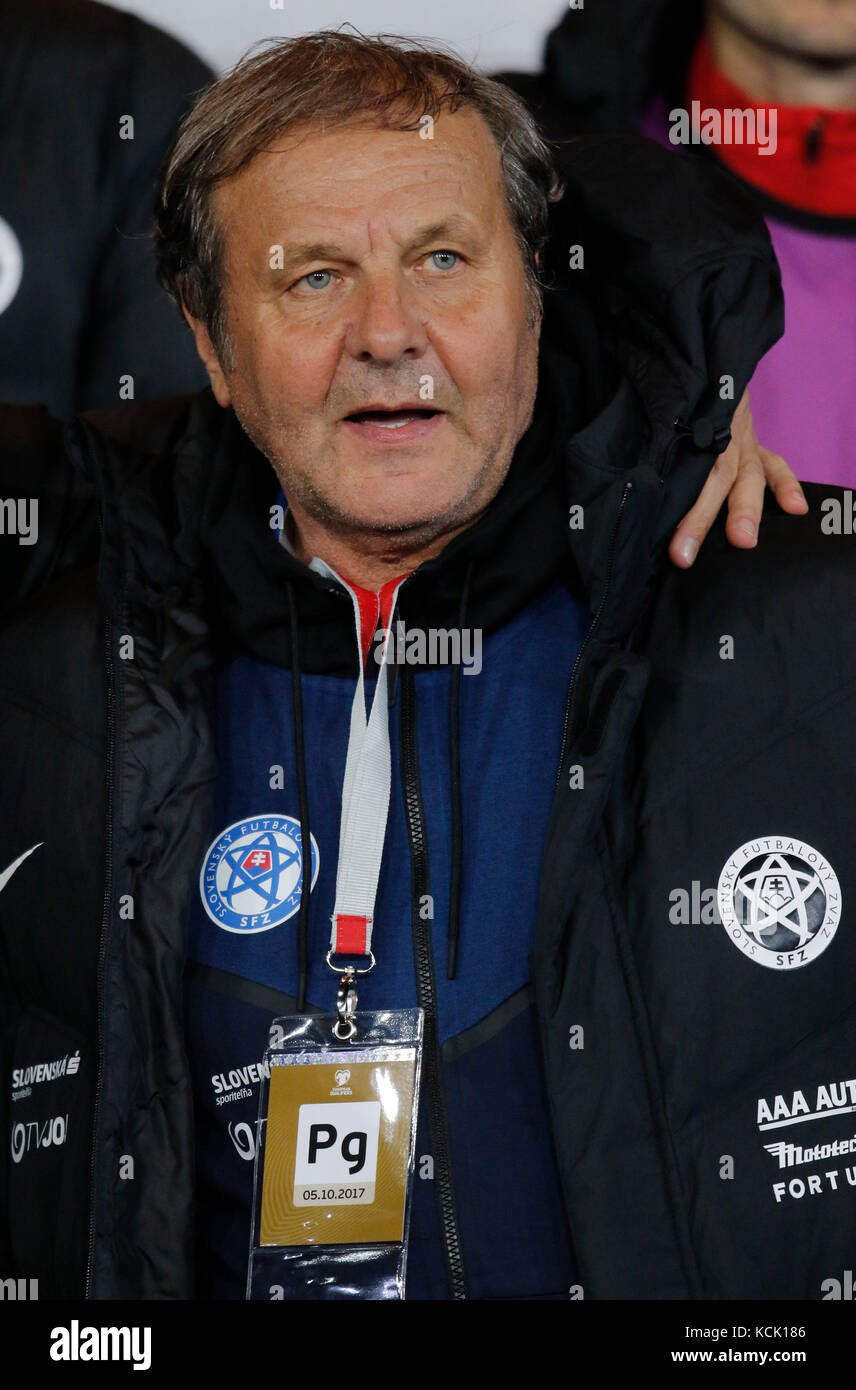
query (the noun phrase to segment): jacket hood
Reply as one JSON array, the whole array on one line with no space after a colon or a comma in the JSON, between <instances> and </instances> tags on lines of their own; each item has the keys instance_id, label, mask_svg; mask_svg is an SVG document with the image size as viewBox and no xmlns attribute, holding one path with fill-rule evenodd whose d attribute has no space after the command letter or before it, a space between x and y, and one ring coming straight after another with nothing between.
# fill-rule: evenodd
<instances>
[{"instance_id":1,"label":"jacket hood","mask_svg":"<svg viewBox=\"0 0 856 1390\"><path fill-rule=\"evenodd\" d=\"M675 99L681 93L685 71L695 43L702 31L704 20L703 0L603 0L584 9L568 11L547 37L544 55L544 71L564 104L574 109L575 128L584 131L633 129L648 100L656 93Z\"/></svg>"},{"instance_id":2,"label":"jacket hood","mask_svg":"<svg viewBox=\"0 0 856 1390\"><path fill-rule=\"evenodd\" d=\"M411 576L401 590L402 615L415 625L428 613L432 624L457 622L462 588L469 584L469 622L490 632L509 619L549 580L566 570L593 608L605 583L606 537L627 481L633 482L639 525L624 616L629 623L637 610L656 553L695 497L715 455L727 444L731 417L758 360L782 332L782 297L777 267L760 214L718 172L633 137L601 137L568 142L557 160L567 193L553 209L538 393L532 424L518 446L507 479L482 519ZM352 645L350 601L277 545L269 522L279 485L270 465L247 438L232 412L217 408L210 391L199 396L81 417L68 437L82 467L93 470L107 523L102 550L101 585L108 603L124 592L131 603L157 609L180 587L201 574L215 614L220 614L224 659L237 646L276 664L290 664L290 638L283 621L284 587L292 583L300 612L302 667L308 671L336 671ZM568 270L568 247L583 248L584 269ZM568 528L568 507L583 507L584 526Z\"/></svg>"}]
</instances>

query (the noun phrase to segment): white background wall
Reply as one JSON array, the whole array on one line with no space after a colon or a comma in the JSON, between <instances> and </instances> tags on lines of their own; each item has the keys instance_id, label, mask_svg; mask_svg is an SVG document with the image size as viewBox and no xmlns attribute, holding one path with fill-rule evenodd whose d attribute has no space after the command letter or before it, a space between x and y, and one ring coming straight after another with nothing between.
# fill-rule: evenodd
<instances>
[{"instance_id":1,"label":"white background wall","mask_svg":"<svg viewBox=\"0 0 856 1390\"><path fill-rule=\"evenodd\" d=\"M506 68L534 71L539 68L545 35L565 12L562 0L433 0L430 4L423 0L282 0L282 9L272 9L267 0L110 0L118 8L129 10L180 38L218 70L231 66L252 42L264 37L294 35L349 22L367 35L386 31L416 37L442 39L486 72Z\"/></svg>"}]
</instances>

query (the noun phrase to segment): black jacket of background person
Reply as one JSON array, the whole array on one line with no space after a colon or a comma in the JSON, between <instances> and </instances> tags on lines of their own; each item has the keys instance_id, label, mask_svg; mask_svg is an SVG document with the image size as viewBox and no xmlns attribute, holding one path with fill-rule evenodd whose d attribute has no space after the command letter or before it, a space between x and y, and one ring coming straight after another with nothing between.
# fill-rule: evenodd
<instances>
[{"instance_id":1,"label":"black jacket of background person","mask_svg":"<svg viewBox=\"0 0 856 1390\"><path fill-rule=\"evenodd\" d=\"M564 154L566 241L586 247L586 269L559 279L564 243L558 242L541 372L582 403L549 485L533 496L524 476L401 593L408 625L454 627L466 570L474 560L467 622L493 632L531 599L531 574L571 559L594 621L569 683L568 724L543 864L532 962L554 1136L574 1248L586 1298L820 1298L821 1281L850 1266L856 1233L856 1158L782 1168L765 1144L849 1141L853 1115L759 1132L759 1099L780 1120L800 1090L814 1111L817 1087L856 1081L854 866L850 830L856 709L856 594L851 537L822 534L818 487L808 519L768 509L757 551L734 552L716 527L691 572L677 572L663 554L672 529L700 489L756 361L782 331L779 275L758 215L702 162L621 137L584 142ZM3 1071L80 1053L79 1071L38 1086L12 1110L7 1080L2 1097L0 1269L40 1280L40 1295L179 1299L193 1294L193 1105L182 1034L182 979L188 906L209 828L216 773L212 728L213 678L225 644L287 667L291 658L284 592L295 585L303 671L348 671L353 640L350 610L258 527L276 490L268 464L209 393L152 407L131 406L63 427L35 408L0 411L2 494L39 496L40 540L30 548L2 538L3 591L17 596L0 633L0 763L4 774L0 864L41 843L0 892ZM740 845L785 835L835 867L845 908L837 934L802 968L767 969L734 944L725 926L675 913L676 889L702 898ZM66 1139L31 1164L11 1161L12 1124L46 1122L68 1115ZM777 1201L771 1184L835 1168L838 1189ZM134 636L134 659L120 659L120 638ZM134 1157L134 1181L121 1180L122 1155ZM583 507L583 528L568 526L570 506ZM734 376L734 400L721 398L722 377Z\"/></svg>"},{"instance_id":2,"label":"black jacket of background person","mask_svg":"<svg viewBox=\"0 0 856 1390\"><path fill-rule=\"evenodd\" d=\"M180 43L132 15L89 0L0 0L0 402L42 403L62 418L95 406L113 408L129 398L126 378L133 378L133 400L148 399L201 388L206 380L191 337L156 280L150 233L156 176L177 124L194 92L209 82L211 71ZM133 140L120 137L120 122L133 116ZM15 259L22 262L20 281L12 299Z\"/></svg>"},{"instance_id":3,"label":"black jacket of background person","mask_svg":"<svg viewBox=\"0 0 856 1390\"><path fill-rule=\"evenodd\" d=\"M636 130L649 100L658 95L666 99L668 106L683 104L684 78L694 47L704 27L704 0L602 0L580 10L567 10L545 42L543 71L536 74L508 72L495 75L516 89L530 105L543 129L554 139L588 133Z\"/></svg>"}]
</instances>

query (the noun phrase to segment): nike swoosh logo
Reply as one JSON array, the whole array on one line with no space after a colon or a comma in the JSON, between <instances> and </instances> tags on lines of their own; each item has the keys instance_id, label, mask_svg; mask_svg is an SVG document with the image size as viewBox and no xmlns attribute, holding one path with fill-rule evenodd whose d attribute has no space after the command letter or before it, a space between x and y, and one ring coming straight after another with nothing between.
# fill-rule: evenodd
<instances>
[{"instance_id":1,"label":"nike swoosh logo","mask_svg":"<svg viewBox=\"0 0 856 1390\"><path fill-rule=\"evenodd\" d=\"M41 846L44 842L39 842L26 851L0 874L0 890L1 892L13 875L20 866L35 850Z\"/></svg>"}]
</instances>

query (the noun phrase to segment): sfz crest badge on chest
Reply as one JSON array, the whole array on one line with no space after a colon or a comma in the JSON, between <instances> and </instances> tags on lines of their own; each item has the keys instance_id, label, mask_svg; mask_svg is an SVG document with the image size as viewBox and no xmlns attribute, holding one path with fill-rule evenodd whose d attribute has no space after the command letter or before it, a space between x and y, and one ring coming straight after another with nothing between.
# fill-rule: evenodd
<instances>
[{"instance_id":1,"label":"sfz crest badge on chest","mask_svg":"<svg viewBox=\"0 0 856 1390\"><path fill-rule=\"evenodd\" d=\"M204 858L199 880L202 903L208 916L223 930L245 934L263 932L278 926L296 913L300 905L303 864L303 849L300 823L293 817L282 815L260 815L233 823L221 832L209 847ZM310 836L311 844L310 888L316 883L319 866L319 852L314 837Z\"/></svg>"},{"instance_id":2,"label":"sfz crest badge on chest","mask_svg":"<svg viewBox=\"0 0 856 1390\"><path fill-rule=\"evenodd\" d=\"M824 952L835 935L841 916L841 890L835 870L817 849L798 839L781 836L760 838L743 843L729 858L718 879L718 910L728 936L741 951L758 964L777 970L791 970L808 964Z\"/></svg>"}]
</instances>

